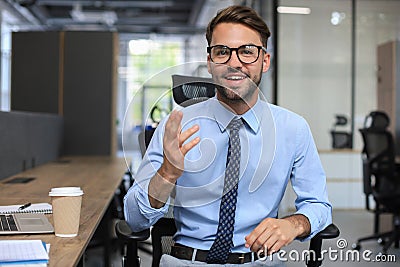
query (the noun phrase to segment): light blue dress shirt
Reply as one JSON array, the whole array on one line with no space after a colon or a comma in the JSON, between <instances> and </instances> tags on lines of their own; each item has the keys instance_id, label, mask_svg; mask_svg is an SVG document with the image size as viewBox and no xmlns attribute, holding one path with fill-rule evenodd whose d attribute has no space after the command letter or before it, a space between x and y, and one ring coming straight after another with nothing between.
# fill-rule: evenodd
<instances>
[{"instance_id":1,"label":"light blue dress shirt","mask_svg":"<svg viewBox=\"0 0 400 267\"><path fill-rule=\"evenodd\" d=\"M311 226L311 233L307 240L331 223L331 206L328 200L326 188L326 178L307 122L300 116L283 108L258 100L254 107L241 116L245 122L239 133L241 141L241 160L237 202L233 240L234 246L231 252L250 252L245 246L245 237L264 219L268 217L278 218L278 209L289 180L297 196L295 203L296 213L305 215L309 219ZM148 228L166 213L170 204L174 202L174 216L177 227L177 232L174 238L178 243L198 249L209 250L215 238L218 225L220 203L225 171L229 138L229 133L226 128L231 120L238 116L223 106L215 97L183 109L182 129L184 130L196 124L201 128L194 136L201 137L201 142L185 156L185 170L176 183L176 194L160 209L151 208L147 195L149 182L163 162L163 134L167 118L159 124L135 177L135 182L125 197L125 218L134 232Z\"/></svg>"}]
</instances>

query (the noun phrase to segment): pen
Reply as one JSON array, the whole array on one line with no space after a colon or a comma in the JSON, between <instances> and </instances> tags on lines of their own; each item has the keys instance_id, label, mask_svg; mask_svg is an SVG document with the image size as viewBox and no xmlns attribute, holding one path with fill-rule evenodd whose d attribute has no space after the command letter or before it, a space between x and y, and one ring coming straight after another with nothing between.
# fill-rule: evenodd
<instances>
[{"instance_id":1,"label":"pen","mask_svg":"<svg viewBox=\"0 0 400 267\"><path fill-rule=\"evenodd\" d=\"M23 210L29 207L30 205L31 207L31 203L27 203L23 205L18 208L18 210Z\"/></svg>"}]
</instances>

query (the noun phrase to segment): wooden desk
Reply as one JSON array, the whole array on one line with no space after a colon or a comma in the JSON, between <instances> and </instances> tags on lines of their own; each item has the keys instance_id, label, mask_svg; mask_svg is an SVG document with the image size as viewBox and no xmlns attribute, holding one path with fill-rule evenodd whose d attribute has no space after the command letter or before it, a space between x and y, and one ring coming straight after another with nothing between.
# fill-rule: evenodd
<instances>
[{"instance_id":1,"label":"wooden desk","mask_svg":"<svg viewBox=\"0 0 400 267\"><path fill-rule=\"evenodd\" d=\"M23 172L5 179L0 182L0 205L9 205L30 202L34 203L41 202L46 202L51 203L51 199L48 195L49 191L52 187L74 186L80 186L84 191L80 221L80 226L78 236L73 238L65 238L57 237L53 234L27 235L15 235L1 236L1 239L40 239L51 245L49 266L59 267L70 266L76 266L79 262L86 248L108 207L113 197L115 191L118 187L127 168L125 160L120 158L102 157L66 157L58 162L51 162ZM11 184L6 182L16 177L34 177L37 179L25 184ZM52 215L48 215L51 223L53 224Z\"/></svg>"}]
</instances>

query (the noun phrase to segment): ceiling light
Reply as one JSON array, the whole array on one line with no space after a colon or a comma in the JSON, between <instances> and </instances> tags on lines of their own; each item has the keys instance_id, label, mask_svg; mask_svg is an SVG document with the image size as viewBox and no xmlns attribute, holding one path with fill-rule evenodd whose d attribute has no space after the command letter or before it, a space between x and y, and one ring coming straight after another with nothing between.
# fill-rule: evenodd
<instances>
[{"instance_id":1,"label":"ceiling light","mask_svg":"<svg viewBox=\"0 0 400 267\"><path fill-rule=\"evenodd\" d=\"M129 50L132 55L147 55L154 49L155 49L159 48L159 44L156 42L152 40L144 39L140 39L138 40L130 40L128 44Z\"/></svg>"},{"instance_id":2,"label":"ceiling light","mask_svg":"<svg viewBox=\"0 0 400 267\"><path fill-rule=\"evenodd\" d=\"M295 7L283 6L279 6L277 9L278 13L285 14L298 14L307 15L311 13L311 9L307 7Z\"/></svg>"},{"instance_id":3,"label":"ceiling light","mask_svg":"<svg viewBox=\"0 0 400 267\"><path fill-rule=\"evenodd\" d=\"M345 13L343 12L338 12L334 11L336 12L332 12L331 17L331 24L334 25L339 25L345 18Z\"/></svg>"},{"instance_id":4,"label":"ceiling light","mask_svg":"<svg viewBox=\"0 0 400 267\"><path fill-rule=\"evenodd\" d=\"M117 20L117 14L113 11L83 11L81 6L78 2L73 8L70 14L73 19L80 22L89 23L104 23L108 25L113 25Z\"/></svg>"}]
</instances>

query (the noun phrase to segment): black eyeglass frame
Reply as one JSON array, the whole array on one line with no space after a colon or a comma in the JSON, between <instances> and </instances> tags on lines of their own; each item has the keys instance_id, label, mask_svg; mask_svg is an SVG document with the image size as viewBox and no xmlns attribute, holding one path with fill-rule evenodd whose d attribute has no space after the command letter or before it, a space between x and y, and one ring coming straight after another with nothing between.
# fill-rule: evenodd
<instances>
[{"instance_id":1,"label":"black eyeglass frame","mask_svg":"<svg viewBox=\"0 0 400 267\"><path fill-rule=\"evenodd\" d=\"M231 48L225 45L220 45L208 46L207 48L207 52L210 56L211 61L214 62L214 61L211 56L211 51L214 47L218 47L225 48L229 49L230 53L228 58L225 62L217 63L215 64L224 64L228 62L231 59L233 50L234 51L236 51L236 55L239 61L243 64L251 64L255 62L259 59L260 54L260 50L265 51L263 52L267 53L267 49L265 47L257 45L249 44L244 44L246 45L242 45L236 48ZM238 51L242 48L247 46L250 46L255 47L258 49L258 53L256 58L254 61L250 62L244 62L241 60Z\"/></svg>"}]
</instances>

